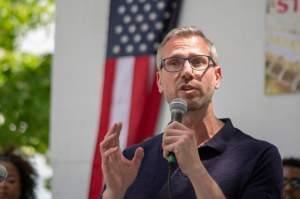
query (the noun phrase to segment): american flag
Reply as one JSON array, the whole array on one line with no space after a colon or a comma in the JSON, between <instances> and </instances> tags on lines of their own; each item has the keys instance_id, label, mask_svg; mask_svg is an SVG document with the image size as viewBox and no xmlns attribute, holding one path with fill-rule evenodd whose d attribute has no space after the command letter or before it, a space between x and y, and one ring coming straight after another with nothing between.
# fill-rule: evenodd
<instances>
[{"instance_id":1,"label":"american flag","mask_svg":"<svg viewBox=\"0 0 300 199\"><path fill-rule=\"evenodd\" d=\"M90 199L99 198L102 187L101 157L99 151L99 144L112 124L116 122L122 122L123 126L120 137L120 147L124 148L133 144L138 143L153 135L159 113L160 103L160 95L158 92L155 77L155 55L157 47L165 34L176 25L181 4L181 0L111 0L110 5L110 10L108 40L106 52L106 56L101 111L98 134L94 152L94 156L91 174L89 196Z\"/></svg>"}]
</instances>

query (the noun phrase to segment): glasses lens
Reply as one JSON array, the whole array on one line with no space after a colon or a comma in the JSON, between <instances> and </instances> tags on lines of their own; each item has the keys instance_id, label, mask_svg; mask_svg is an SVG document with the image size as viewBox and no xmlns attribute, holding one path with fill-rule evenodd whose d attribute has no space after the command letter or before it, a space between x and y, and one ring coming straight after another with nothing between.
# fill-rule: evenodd
<instances>
[{"instance_id":1,"label":"glasses lens","mask_svg":"<svg viewBox=\"0 0 300 199\"><path fill-rule=\"evenodd\" d=\"M206 68L208 66L209 58L205 56L193 56L195 57L191 57L189 61L190 61L191 65L196 69L201 69L199 70Z\"/></svg>"},{"instance_id":2,"label":"glasses lens","mask_svg":"<svg viewBox=\"0 0 300 199\"><path fill-rule=\"evenodd\" d=\"M181 70L184 63L184 59L177 57L171 57L173 58L168 58L164 60L165 67L167 71L179 71Z\"/></svg>"}]
</instances>

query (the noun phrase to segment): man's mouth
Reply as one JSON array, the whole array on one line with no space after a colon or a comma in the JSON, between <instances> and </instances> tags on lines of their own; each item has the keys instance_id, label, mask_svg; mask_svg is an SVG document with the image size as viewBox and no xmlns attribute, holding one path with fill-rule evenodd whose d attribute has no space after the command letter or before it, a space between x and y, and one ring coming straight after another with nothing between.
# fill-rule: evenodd
<instances>
[{"instance_id":1,"label":"man's mouth","mask_svg":"<svg viewBox=\"0 0 300 199\"><path fill-rule=\"evenodd\" d=\"M187 91L196 89L192 86L190 85L185 85L181 86L181 89L179 90Z\"/></svg>"}]
</instances>

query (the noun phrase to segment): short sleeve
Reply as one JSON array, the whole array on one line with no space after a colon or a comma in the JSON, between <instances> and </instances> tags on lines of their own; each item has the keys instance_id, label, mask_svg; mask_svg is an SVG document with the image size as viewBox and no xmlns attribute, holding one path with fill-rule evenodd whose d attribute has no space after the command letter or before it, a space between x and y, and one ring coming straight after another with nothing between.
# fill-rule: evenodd
<instances>
[{"instance_id":1,"label":"short sleeve","mask_svg":"<svg viewBox=\"0 0 300 199\"><path fill-rule=\"evenodd\" d=\"M254 168L251 174L249 181L246 186L242 199L251 199L255 198L266 199L282 199L283 179L283 172L282 168L281 157L276 147L272 145L266 149L258 159Z\"/></svg>"}]
</instances>

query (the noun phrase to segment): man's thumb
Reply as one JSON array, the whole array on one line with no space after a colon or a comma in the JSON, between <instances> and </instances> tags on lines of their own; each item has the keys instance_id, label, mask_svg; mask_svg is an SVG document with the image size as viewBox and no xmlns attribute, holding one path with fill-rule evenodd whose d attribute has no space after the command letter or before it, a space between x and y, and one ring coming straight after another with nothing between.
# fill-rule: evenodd
<instances>
[{"instance_id":1,"label":"man's thumb","mask_svg":"<svg viewBox=\"0 0 300 199\"><path fill-rule=\"evenodd\" d=\"M135 152L134 156L133 161L134 164L139 167L141 163L144 156L144 149L142 147L138 147Z\"/></svg>"}]
</instances>

